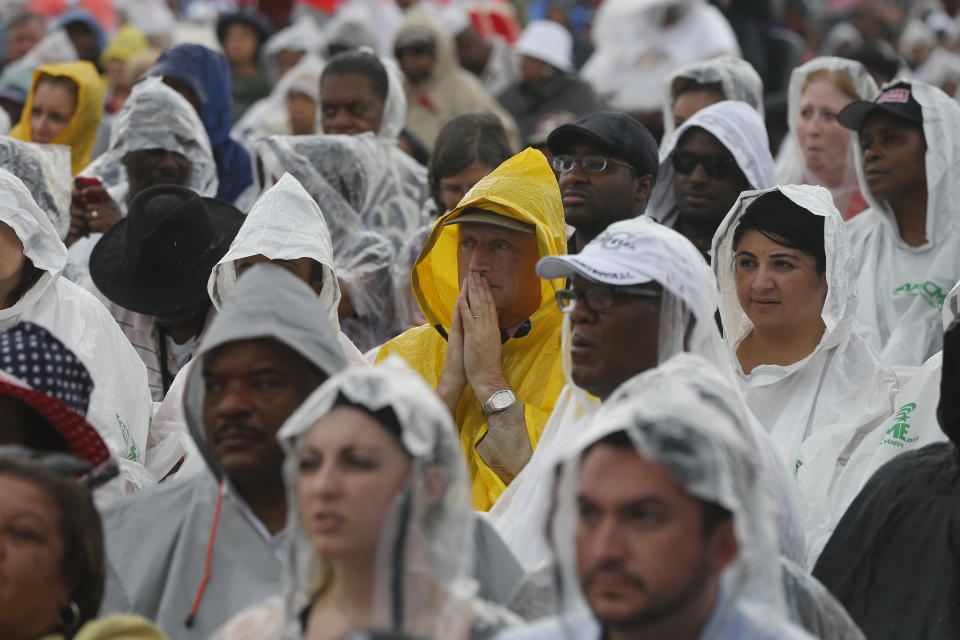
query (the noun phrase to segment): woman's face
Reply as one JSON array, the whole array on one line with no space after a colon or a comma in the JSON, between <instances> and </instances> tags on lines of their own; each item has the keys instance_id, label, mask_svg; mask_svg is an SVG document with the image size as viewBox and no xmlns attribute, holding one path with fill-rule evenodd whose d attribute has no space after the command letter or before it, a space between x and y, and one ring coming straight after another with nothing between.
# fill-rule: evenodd
<instances>
[{"instance_id":1,"label":"woman's face","mask_svg":"<svg viewBox=\"0 0 960 640\"><path fill-rule=\"evenodd\" d=\"M817 272L815 258L810 254L778 244L758 231L751 230L744 233L735 255L735 276L738 299L743 310L757 330L786 335L807 330L815 326L822 326L821 314L827 291L827 283L824 275Z\"/></svg>"},{"instance_id":2,"label":"woman's face","mask_svg":"<svg viewBox=\"0 0 960 640\"><path fill-rule=\"evenodd\" d=\"M385 427L364 412L349 407L338 407L319 419L304 437L298 463L296 494L301 520L315 552L329 558L368 557L376 551L384 521L398 491L405 483L411 467L410 458L398 441Z\"/></svg>"},{"instance_id":3,"label":"woman's face","mask_svg":"<svg viewBox=\"0 0 960 640\"><path fill-rule=\"evenodd\" d=\"M0 222L0 290L11 288L20 282L25 260L23 245L13 229L5 223Z\"/></svg>"},{"instance_id":4,"label":"woman's face","mask_svg":"<svg viewBox=\"0 0 960 640\"><path fill-rule=\"evenodd\" d=\"M69 604L71 592L62 575L64 544L59 528L59 514L56 506L49 497L32 483L4 474L0 479L0 638L37 638L55 630L58 612Z\"/></svg>"},{"instance_id":5,"label":"woman's face","mask_svg":"<svg viewBox=\"0 0 960 640\"><path fill-rule=\"evenodd\" d=\"M438 182L440 195L446 211L450 211L457 206L465 194L479 181L493 171L491 167L478 163L474 163L454 175L440 178Z\"/></svg>"},{"instance_id":6,"label":"woman's face","mask_svg":"<svg viewBox=\"0 0 960 640\"><path fill-rule=\"evenodd\" d=\"M46 82L40 82L35 88L30 119L31 141L37 143L51 143L68 125L75 112L77 104L76 98L70 90L62 86Z\"/></svg>"},{"instance_id":7,"label":"woman's face","mask_svg":"<svg viewBox=\"0 0 960 640\"><path fill-rule=\"evenodd\" d=\"M798 143L804 158L808 171L829 187L838 186L843 182L848 170L847 164L850 157L851 131L842 126L837 120L837 113L852 101L830 81L825 79L811 82L801 96L801 102L796 124ZM854 167L849 166L849 176L854 176Z\"/></svg>"}]
</instances>

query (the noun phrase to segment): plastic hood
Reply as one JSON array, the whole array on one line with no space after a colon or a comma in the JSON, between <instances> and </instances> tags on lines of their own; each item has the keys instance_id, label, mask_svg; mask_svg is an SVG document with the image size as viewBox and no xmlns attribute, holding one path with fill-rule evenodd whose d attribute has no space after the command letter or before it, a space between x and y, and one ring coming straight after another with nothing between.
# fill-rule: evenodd
<instances>
[{"instance_id":1,"label":"plastic hood","mask_svg":"<svg viewBox=\"0 0 960 640\"><path fill-rule=\"evenodd\" d=\"M863 153L856 135L854 139L857 161L857 173L862 193L870 206L880 214L879 218L887 225L896 247L912 252L929 250L953 239L949 236L955 231L957 220L956 203L960 201L960 104L937 88L915 81L908 81L914 97L921 106L924 121L923 130L927 146L925 157L927 189L926 244L918 248L908 246L901 238L892 210L885 200L875 198L870 192L863 173ZM885 83L881 91L894 83Z\"/></svg>"},{"instance_id":2,"label":"plastic hood","mask_svg":"<svg viewBox=\"0 0 960 640\"><path fill-rule=\"evenodd\" d=\"M826 277L828 289L821 316L825 324L825 331L818 345L811 354L792 367L800 366L821 351L836 346L848 338L854 330L857 300L854 279L854 267L851 246L843 228L843 222L828 190L822 187L805 185L787 185L764 190L744 192L719 227L713 241L712 250L714 258L712 266L720 287L721 300L720 313L725 332L725 340L733 358L738 344L754 327L739 304L735 285L733 236L741 218L748 206L760 195L778 189L788 198L814 215L824 217L824 242L826 261Z\"/></svg>"},{"instance_id":3,"label":"plastic hood","mask_svg":"<svg viewBox=\"0 0 960 640\"><path fill-rule=\"evenodd\" d=\"M24 142L8 137L0 137L0 165L10 171L24 182L40 208L44 211L56 230L60 238L65 238L68 232L70 220L69 211L71 199L71 164L69 148L61 145L48 145Z\"/></svg>"},{"instance_id":4,"label":"plastic hood","mask_svg":"<svg viewBox=\"0 0 960 640\"><path fill-rule=\"evenodd\" d=\"M405 124L407 112L407 102L403 82L402 73L394 60L386 58L379 58L388 76L388 88L384 106L380 129L376 132L376 137L390 143L395 144Z\"/></svg>"},{"instance_id":5,"label":"plastic hood","mask_svg":"<svg viewBox=\"0 0 960 640\"><path fill-rule=\"evenodd\" d=\"M272 338L290 347L327 374L332 375L344 369L347 364L335 331L329 323L316 322L316 318L328 312L312 289L291 273L275 265L263 264L254 266L239 280L211 323L199 346L194 365L188 375L184 396L184 412L192 437L215 475L220 476L219 466L210 454L207 444L204 417L204 402L203 359L213 350L226 343L264 338Z\"/></svg>"},{"instance_id":6,"label":"plastic hood","mask_svg":"<svg viewBox=\"0 0 960 640\"><path fill-rule=\"evenodd\" d=\"M509 159L475 185L463 198L457 207L437 220L413 268L412 286L421 309L430 326L441 325L447 332L451 324L454 304L459 292L457 252L459 234L457 225L444 226L445 222L458 217L465 209L476 207L525 222L535 226L540 257L566 254L566 232L561 198L555 175L541 152L529 148ZM540 310L551 309L559 313L554 301L554 293L565 286L564 280L541 280L541 299Z\"/></svg>"},{"instance_id":7,"label":"plastic hood","mask_svg":"<svg viewBox=\"0 0 960 640\"><path fill-rule=\"evenodd\" d=\"M292 260L305 257L310 258L323 265L323 286L319 299L334 327L340 326L337 311L341 294L334 267L332 242L321 209L298 181L289 174L285 175L255 202L228 251L214 268L208 281L208 291L215 306L219 309L237 281L234 262L238 259L262 254L269 259Z\"/></svg>"},{"instance_id":8,"label":"plastic hood","mask_svg":"<svg viewBox=\"0 0 960 640\"><path fill-rule=\"evenodd\" d=\"M262 50L265 56L272 57L282 51L300 51L308 54L312 54L322 58L326 48L326 41L323 31L314 19L308 15L305 15L289 26L275 33L264 44Z\"/></svg>"},{"instance_id":9,"label":"plastic hood","mask_svg":"<svg viewBox=\"0 0 960 640\"><path fill-rule=\"evenodd\" d=\"M407 32L413 30L429 32L433 36L435 49L435 63L431 76L422 87L425 91L430 91L430 85L439 81L457 72L460 66L456 53L453 37L448 32L439 18L430 9L415 3L412 8L405 12L404 19L397 32L397 38Z\"/></svg>"},{"instance_id":10,"label":"plastic hood","mask_svg":"<svg viewBox=\"0 0 960 640\"><path fill-rule=\"evenodd\" d=\"M760 115L744 102L727 100L709 106L697 112L670 136L662 146L657 180L648 203L648 215L668 226L673 226L677 218L674 183L675 173L669 156L686 132L693 127L702 128L717 138L732 155L753 189L767 189L776 184L774 176L774 162L769 150L769 143L764 122Z\"/></svg>"}]
</instances>

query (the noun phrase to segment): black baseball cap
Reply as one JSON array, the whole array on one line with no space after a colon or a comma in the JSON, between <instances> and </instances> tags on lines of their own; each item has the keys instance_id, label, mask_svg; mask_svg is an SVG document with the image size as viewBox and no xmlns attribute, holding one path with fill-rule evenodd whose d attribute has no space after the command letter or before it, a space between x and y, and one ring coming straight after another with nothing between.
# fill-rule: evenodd
<instances>
[{"instance_id":1,"label":"black baseball cap","mask_svg":"<svg viewBox=\"0 0 960 640\"><path fill-rule=\"evenodd\" d=\"M553 155L563 154L579 138L586 138L596 143L606 152L623 159L637 169L640 175L651 175L656 178L659 163L657 142L648 129L637 119L625 113L609 111L601 111L584 116L573 123L560 126L547 137L547 147Z\"/></svg>"},{"instance_id":2,"label":"black baseball cap","mask_svg":"<svg viewBox=\"0 0 960 640\"><path fill-rule=\"evenodd\" d=\"M883 111L913 123L922 125L923 121L921 105L914 99L911 84L903 81L885 88L879 95L874 102L862 101L856 101L849 104L838 113L837 118L841 125L855 131L860 131L863 127L864 122L869 115L877 111Z\"/></svg>"}]
</instances>

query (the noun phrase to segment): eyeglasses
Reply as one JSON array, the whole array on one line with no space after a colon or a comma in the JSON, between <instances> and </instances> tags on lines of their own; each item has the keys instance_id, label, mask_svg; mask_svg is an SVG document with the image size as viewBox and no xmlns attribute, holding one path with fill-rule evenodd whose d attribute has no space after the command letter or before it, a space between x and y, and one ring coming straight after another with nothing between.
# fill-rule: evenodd
<instances>
[{"instance_id":1,"label":"eyeglasses","mask_svg":"<svg viewBox=\"0 0 960 640\"><path fill-rule=\"evenodd\" d=\"M564 289L556 292L555 296L559 309L565 313L572 312L578 300L583 299L590 310L596 313L607 311L613 307L615 296L628 296L639 297L654 300L660 300L662 296L661 292L641 287L592 287L586 290Z\"/></svg>"},{"instance_id":2,"label":"eyeglasses","mask_svg":"<svg viewBox=\"0 0 960 640\"><path fill-rule=\"evenodd\" d=\"M610 162L627 168L633 171L637 171L632 165L613 158L608 158L600 154L591 154L583 156L580 160L579 163L583 170L589 173L600 173L606 170ZM575 168L578 163L574 156L567 154L560 154L553 157L553 167L557 172L564 173L571 171Z\"/></svg>"},{"instance_id":3,"label":"eyeglasses","mask_svg":"<svg viewBox=\"0 0 960 640\"><path fill-rule=\"evenodd\" d=\"M671 153L671 160L674 170L678 173L685 175L691 174L698 165L702 165L708 177L719 180L728 177L737 165L735 159L727 155L699 155L687 151L675 150Z\"/></svg>"}]
</instances>

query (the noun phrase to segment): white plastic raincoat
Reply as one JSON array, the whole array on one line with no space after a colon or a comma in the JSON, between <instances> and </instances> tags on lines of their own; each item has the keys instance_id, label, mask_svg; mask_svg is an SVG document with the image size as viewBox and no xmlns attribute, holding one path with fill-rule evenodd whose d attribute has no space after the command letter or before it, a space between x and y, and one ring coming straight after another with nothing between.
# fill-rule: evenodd
<instances>
[{"instance_id":1,"label":"white plastic raincoat","mask_svg":"<svg viewBox=\"0 0 960 640\"><path fill-rule=\"evenodd\" d=\"M820 71L842 72L849 76L860 100L873 101L878 93L877 85L867 69L860 63L850 59L828 56L820 56L794 69L791 75L788 91L788 118L789 136L784 143L783 152L778 154L776 166L776 184L817 184L829 188L838 208L845 203L847 208L851 199L858 193L858 186L856 169L857 155L853 140L857 135L851 135L851 144L849 148L845 174L841 184L830 187L825 184L808 170L797 140L797 126L804 85L809 74ZM847 212L841 209L842 215Z\"/></svg>"},{"instance_id":2,"label":"white plastic raincoat","mask_svg":"<svg viewBox=\"0 0 960 640\"><path fill-rule=\"evenodd\" d=\"M276 55L283 51L301 52L322 59L325 53L326 41L323 30L312 16L306 13L289 26L274 33L263 45L261 53L267 60L267 64L272 64Z\"/></svg>"},{"instance_id":3,"label":"white plastic raincoat","mask_svg":"<svg viewBox=\"0 0 960 640\"><path fill-rule=\"evenodd\" d=\"M925 158L927 188L926 243L919 247L910 247L900 237L894 214L887 203L870 195L863 173L863 154L856 136L857 168L862 192L871 208L851 220L848 226L857 273L857 289L864 301L858 308L859 333L878 352L883 360L893 365L920 365L942 347L941 311L946 295L960 279L960 225L955 211L960 195L960 105L940 90L918 82L911 82L912 94L921 107L924 121L923 130L927 146Z\"/></svg>"},{"instance_id":4,"label":"white plastic raincoat","mask_svg":"<svg viewBox=\"0 0 960 640\"><path fill-rule=\"evenodd\" d=\"M373 579L372 614L367 626L425 640L480 640L492 637L499 629L519 623L519 619L507 611L475 598L469 577L475 550L463 542L471 539L476 517L470 507L470 491L465 465L449 412L434 392L396 356L370 369L351 368L325 382L286 422L278 435L286 450L285 478L289 497L284 594L237 616L216 636L218 640L293 640L306 637L302 614L311 603L324 559L312 549L298 509L295 488L302 440L319 418L337 406L341 397L372 412L390 409L400 425L399 441L412 462L406 481L395 497L381 528ZM429 482L439 469L446 485L438 499L432 499ZM356 603L338 604L335 593L330 605L348 612Z\"/></svg>"},{"instance_id":5,"label":"white plastic raincoat","mask_svg":"<svg viewBox=\"0 0 960 640\"><path fill-rule=\"evenodd\" d=\"M670 156L685 133L693 127L702 128L715 137L731 154L753 189L765 189L775 185L773 159L769 151L769 143L764 122L755 109L740 101L726 100L709 106L699 111L681 125L662 145L660 153L660 164L656 181L647 206L647 215L667 226L674 227L678 219L674 183L675 173Z\"/></svg>"},{"instance_id":6,"label":"white plastic raincoat","mask_svg":"<svg viewBox=\"0 0 960 640\"><path fill-rule=\"evenodd\" d=\"M764 89L762 80L751 64L741 58L730 55L722 55L717 57L691 63L680 68L668 76L663 85L663 101L662 105L663 121L663 141L667 140L676 128L673 116L672 107L677 97L678 81L685 80L692 80L699 84L720 84L724 99L746 103L758 113L762 119L764 115L764 106L763 99Z\"/></svg>"},{"instance_id":7,"label":"white plastic raincoat","mask_svg":"<svg viewBox=\"0 0 960 640\"><path fill-rule=\"evenodd\" d=\"M46 215L36 204L24 184L5 169L0 169L0 221L11 227L23 244L24 254L43 275L18 301L8 308L0 310L0 330L6 330L21 321L29 321L44 327L74 352L88 370L94 384L86 419L96 429L119 464L120 478L97 490L98 503L105 504L152 484L154 479L143 466L152 407L144 365L107 310L89 293L61 276L67 257L66 249Z\"/></svg>"},{"instance_id":8,"label":"white plastic raincoat","mask_svg":"<svg viewBox=\"0 0 960 640\"><path fill-rule=\"evenodd\" d=\"M27 187L37 204L47 215L61 239L66 238L70 221L69 212L71 193L71 185L70 152L68 147L60 145L29 143L5 136L0 138L0 165L21 179Z\"/></svg>"},{"instance_id":9,"label":"white plastic raincoat","mask_svg":"<svg viewBox=\"0 0 960 640\"><path fill-rule=\"evenodd\" d=\"M894 398L899 386L895 375L855 331L857 297L853 274L854 264L843 223L828 191L822 187L789 185L775 188L814 216L823 216L827 292L821 315L826 328L817 347L805 358L790 365L761 365L745 376L736 357L737 347L754 327L738 302L735 278L733 235L746 208L759 196L772 190L744 192L717 231L713 243L713 269L718 279L721 295L720 311L727 345L749 408L768 431L788 463L795 466L805 512L804 529L808 538L829 516L827 501L830 488L860 440L892 412Z\"/></svg>"}]
</instances>

